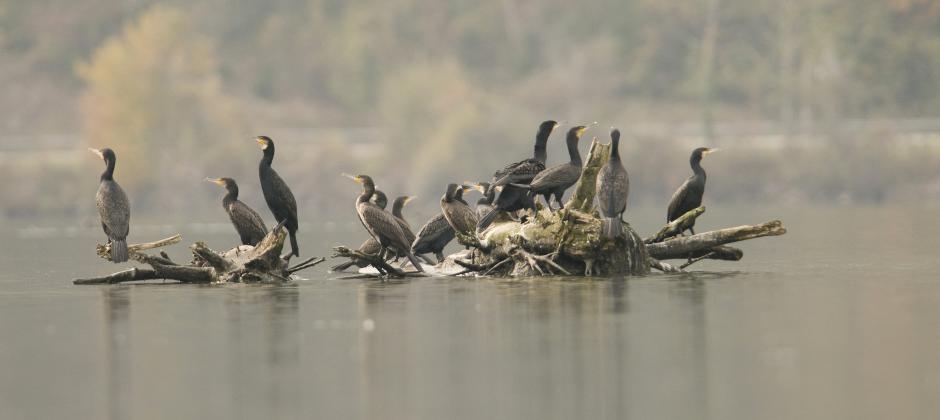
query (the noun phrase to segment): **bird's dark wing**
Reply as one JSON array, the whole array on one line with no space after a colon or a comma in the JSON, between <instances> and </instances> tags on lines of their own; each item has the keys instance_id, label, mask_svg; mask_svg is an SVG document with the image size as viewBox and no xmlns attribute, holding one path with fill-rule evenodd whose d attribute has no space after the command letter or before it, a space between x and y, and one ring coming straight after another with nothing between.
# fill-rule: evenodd
<instances>
[{"instance_id":1,"label":"bird's dark wing","mask_svg":"<svg viewBox=\"0 0 940 420\"><path fill-rule=\"evenodd\" d=\"M690 185L692 178L689 178L677 189L671 198L669 204L667 211L667 222L670 222L683 215L680 208L690 190Z\"/></svg>"},{"instance_id":2,"label":"bird's dark wing","mask_svg":"<svg viewBox=\"0 0 940 420\"><path fill-rule=\"evenodd\" d=\"M251 238L254 241L260 241L267 233L267 229L260 215L241 201L236 200L230 204L228 208L230 217L241 235Z\"/></svg>"},{"instance_id":3,"label":"bird's dark wing","mask_svg":"<svg viewBox=\"0 0 940 420\"><path fill-rule=\"evenodd\" d=\"M381 247L380 243L371 237L365 241L361 245L358 250L364 254L368 254L377 255L381 251Z\"/></svg>"},{"instance_id":4,"label":"bird's dark wing","mask_svg":"<svg viewBox=\"0 0 940 420\"><path fill-rule=\"evenodd\" d=\"M534 178L530 184L532 190L539 191L543 191L552 190L556 188L563 187L567 188L574 184L579 179L582 169L569 163L565 163L548 168L541 172Z\"/></svg>"},{"instance_id":5,"label":"bird's dark wing","mask_svg":"<svg viewBox=\"0 0 940 420\"><path fill-rule=\"evenodd\" d=\"M406 244L406 240L398 221L392 214L385 211L370 203L360 203L358 207L361 217L367 228L373 236L382 243L386 243L398 247L403 247L410 248L410 243Z\"/></svg>"},{"instance_id":6,"label":"bird's dark wing","mask_svg":"<svg viewBox=\"0 0 940 420\"><path fill-rule=\"evenodd\" d=\"M287 213L285 216L292 220L297 220L297 208L295 198L290 189L276 171L272 168L269 173L270 179L270 186L271 188L270 195L266 190L264 195L270 207L272 207L272 199L277 201L279 206L282 206Z\"/></svg>"},{"instance_id":7,"label":"bird's dark wing","mask_svg":"<svg viewBox=\"0 0 940 420\"><path fill-rule=\"evenodd\" d=\"M413 244L413 249L421 250L423 246L429 246L443 235L447 235L449 231L452 236L453 229L447 221L442 212L424 224L419 231Z\"/></svg>"},{"instance_id":8,"label":"bird's dark wing","mask_svg":"<svg viewBox=\"0 0 940 420\"><path fill-rule=\"evenodd\" d=\"M129 232L130 208L129 201L123 189L114 181L102 181L99 186L96 196L96 203L102 225L107 229L107 233L111 239L115 239L122 240L126 238Z\"/></svg>"},{"instance_id":9,"label":"bird's dark wing","mask_svg":"<svg viewBox=\"0 0 940 420\"><path fill-rule=\"evenodd\" d=\"M523 183L531 181L536 175L545 169L545 165L540 161L533 159L527 159L512 164L501 170L496 172L493 177L492 182L492 187L506 185L512 183Z\"/></svg>"},{"instance_id":10,"label":"bird's dark wing","mask_svg":"<svg viewBox=\"0 0 940 420\"><path fill-rule=\"evenodd\" d=\"M442 203L442 211L447 221L453 229L466 235L474 235L478 220L474 211L466 204L454 201L450 203Z\"/></svg>"}]
</instances>

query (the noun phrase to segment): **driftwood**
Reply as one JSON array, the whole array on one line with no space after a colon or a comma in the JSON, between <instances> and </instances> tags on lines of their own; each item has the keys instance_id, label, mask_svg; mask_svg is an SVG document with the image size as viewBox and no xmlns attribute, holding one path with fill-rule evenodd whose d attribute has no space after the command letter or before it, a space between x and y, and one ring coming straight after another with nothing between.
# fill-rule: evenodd
<instances>
[{"instance_id":1,"label":"driftwood","mask_svg":"<svg viewBox=\"0 0 940 420\"><path fill-rule=\"evenodd\" d=\"M363 267L367 266L371 266L378 271L378 275L369 274L358 276L347 277L345 279L358 278L392 277L399 278L424 276L424 273L414 272L407 272L391 265L384 259L374 254L368 254L342 246L333 247L333 253L332 258L347 258L357 263L357 265L361 263Z\"/></svg>"},{"instance_id":2,"label":"driftwood","mask_svg":"<svg viewBox=\"0 0 940 420\"><path fill-rule=\"evenodd\" d=\"M780 235L786 232L781 223L776 221L754 226L743 226L686 236L678 236L706 211L704 207L696 208L660 229L655 235L642 239L627 222L623 224L625 235L612 240L603 237L600 231L601 221L594 207L596 175L608 158L609 146L595 140L591 146L580 179L564 209L554 212L541 208L524 223L510 218L499 219L475 237L462 237L460 242L476 248L470 253L463 252L446 257L444 263L438 265L438 271L459 275L463 274L525 276L575 273L586 275L647 274L651 268L670 273L680 273L691 264L704 259L736 261L743 257L743 251L725 244L759 237ZM668 259L684 259L689 261L678 267L661 261ZM473 261L466 261L471 254Z\"/></svg>"},{"instance_id":3,"label":"driftwood","mask_svg":"<svg viewBox=\"0 0 940 420\"><path fill-rule=\"evenodd\" d=\"M772 221L758 225L747 225L707 232L685 237L676 237L662 242L649 244L646 247L651 257L661 260L682 258L686 259L690 257L694 258L702 253L709 253L712 248L729 243L767 236L774 236L786 234L786 230L780 221Z\"/></svg>"},{"instance_id":4,"label":"driftwood","mask_svg":"<svg viewBox=\"0 0 940 420\"><path fill-rule=\"evenodd\" d=\"M141 252L181 242L180 235L149 243L128 245L130 259L150 266L150 268L134 268L115 273L107 276L73 280L74 284L82 285L97 284L113 284L127 282L162 279L173 280L183 283L247 283L256 282L273 283L290 281L290 275L301 270L312 267L325 260L318 257L310 258L291 267L288 259L281 258L280 253L287 235L280 225L266 235L256 246L247 246L243 245L222 253L215 252L201 242L197 242L190 247L194 258L190 265L179 265L172 261L164 251L159 257ZM97 245L97 252L100 257L110 261L110 252L109 245Z\"/></svg>"}]
</instances>

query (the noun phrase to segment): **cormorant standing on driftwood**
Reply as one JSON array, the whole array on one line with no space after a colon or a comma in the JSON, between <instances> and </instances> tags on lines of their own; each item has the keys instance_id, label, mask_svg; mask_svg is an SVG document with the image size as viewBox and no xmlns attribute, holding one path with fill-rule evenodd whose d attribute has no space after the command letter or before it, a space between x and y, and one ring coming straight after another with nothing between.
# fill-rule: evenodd
<instances>
[{"instance_id":1,"label":"cormorant standing on driftwood","mask_svg":"<svg viewBox=\"0 0 940 420\"><path fill-rule=\"evenodd\" d=\"M289 187L271 166L274 158L275 148L273 140L266 136L257 136L256 141L264 152L259 167L259 176L264 197L269 208L275 217L277 223L283 222L289 234L292 252L293 256L299 256L299 249L296 238L296 232L298 228L298 218L296 201Z\"/></svg>"},{"instance_id":2,"label":"cormorant standing on driftwood","mask_svg":"<svg viewBox=\"0 0 940 420\"><path fill-rule=\"evenodd\" d=\"M347 176L363 186L363 191L357 199L356 204L356 210L365 229L383 246L379 256L384 258L388 255L389 247L406 256L415 268L420 272L424 271L419 261L411 251L411 244L407 240L397 219L390 213L378 207L370 201L375 191L375 186L371 177L365 175Z\"/></svg>"},{"instance_id":3,"label":"cormorant standing on driftwood","mask_svg":"<svg viewBox=\"0 0 940 420\"><path fill-rule=\"evenodd\" d=\"M116 161L116 154L109 148L102 149L88 149L105 161L106 168L100 177L100 181L96 196L96 202L103 230L106 235L111 246L111 260L115 263L125 262L128 258L128 252L126 238L129 232L130 207L128 198L123 190L113 177Z\"/></svg>"},{"instance_id":4,"label":"cormorant standing on driftwood","mask_svg":"<svg viewBox=\"0 0 940 420\"><path fill-rule=\"evenodd\" d=\"M237 183L231 178L224 177L222 178L207 178L206 180L214 183L225 188L228 193L222 198L223 207L228 215L240 238L243 245L249 245L253 246L260 242L267 235L267 230L262 218L252 209L238 199L239 189Z\"/></svg>"},{"instance_id":5,"label":"cormorant standing on driftwood","mask_svg":"<svg viewBox=\"0 0 940 420\"><path fill-rule=\"evenodd\" d=\"M560 208L564 207L562 200L563 195L566 190L577 182L580 177L582 169L582 160L578 148L578 143L581 136L586 129L586 126L578 126L570 129L567 134L566 140L570 161L566 163L548 168L538 173L529 185L513 184L516 186L528 189L535 195L540 194L544 197L549 209L553 210L550 199L553 195Z\"/></svg>"},{"instance_id":6,"label":"cormorant standing on driftwood","mask_svg":"<svg viewBox=\"0 0 940 420\"><path fill-rule=\"evenodd\" d=\"M690 165L693 171L693 175L688 178L678 189L673 195L670 201L667 212L667 222L671 222L680 217L687 212L701 206L706 182L706 174L701 165L701 161L703 157L718 150L705 147L695 148L690 157ZM694 220L687 229L694 235Z\"/></svg>"},{"instance_id":7,"label":"cormorant standing on driftwood","mask_svg":"<svg viewBox=\"0 0 940 420\"><path fill-rule=\"evenodd\" d=\"M527 184L539 173L545 169L545 163L547 159L547 142L552 132L559 124L551 119L540 123L536 134L533 157L528 159L512 163L494 173L490 188L502 187L502 190L493 202L493 209L486 214L479 218L477 230L484 230L493 222L500 212L511 212L527 208L535 209L534 202L525 189L510 184Z\"/></svg>"},{"instance_id":8,"label":"cormorant standing on driftwood","mask_svg":"<svg viewBox=\"0 0 940 420\"><path fill-rule=\"evenodd\" d=\"M382 250L381 244L374 238L370 235L368 239L363 242L358 249L359 252L370 255L378 255ZM337 272L342 271L354 265L360 268L363 268L369 265L368 263L360 260L353 259L349 261L342 263L332 267L330 271ZM387 196L380 190L375 190L375 191L371 200L375 205L384 210L387 205Z\"/></svg>"},{"instance_id":9,"label":"cormorant standing on driftwood","mask_svg":"<svg viewBox=\"0 0 940 420\"><path fill-rule=\"evenodd\" d=\"M429 253L434 253L438 264L444 260L443 250L449 242L455 238L455 234L454 230L448 222L443 213L439 213L428 221L420 228L412 247L412 251L417 255ZM454 194L453 199L462 203L467 204L463 197L463 189L457 189Z\"/></svg>"},{"instance_id":10,"label":"cormorant standing on driftwood","mask_svg":"<svg viewBox=\"0 0 940 420\"><path fill-rule=\"evenodd\" d=\"M454 231L470 237L475 236L475 230L478 221L475 213L466 202L462 200L462 193L469 187L453 183L448 185L445 193L440 202L443 215ZM457 190L461 191L461 200L455 199Z\"/></svg>"},{"instance_id":11,"label":"cormorant standing on driftwood","mask_svg":"<svg viewBox=\"0 0 940 420\"><path fill-rule=\"evenodd\" d=\"M614 238L623 235L622 217L626 208L629 191L629 181L628 174L622 163L619 151L620 131L612 128L611 134L611 144L609 160L599 171L596 180L596 196L598 200L598 209L602 217L602 233L607 238Z\"/></svg>"}]
</instances>

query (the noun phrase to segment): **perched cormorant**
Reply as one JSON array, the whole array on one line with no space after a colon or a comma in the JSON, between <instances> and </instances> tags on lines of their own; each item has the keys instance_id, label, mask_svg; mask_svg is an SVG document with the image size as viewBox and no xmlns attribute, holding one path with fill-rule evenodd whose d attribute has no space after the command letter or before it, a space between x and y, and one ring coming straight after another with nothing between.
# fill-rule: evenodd
<instances>
[{"instance_id":1,"label":"perched cormorant","mask_svg":"<svg viewBox=\"0 0 940 420\"><path fill-rule=\"evenodd\" d=\"M88 149L103 159L107 167L100 177L100 181L96 196L96 202L103 230L106 235L111 246L111 260L115 263L125 262L128 258L128 252L126 238L129 232L130 207L128 199L125 193L118 183L112 179L116 162L116 154L109 148L102 149Z\"/></svg>"},{"instance_id":2,"label":"perched cormorant","mask_svg":"<svg viewBox=\"0 0 940 420\"><path fill-rule=\"evenodd\" d=\"M444 217L443 213L439 213L423 225L417 234L416 239L412 246L412 251L417 255L429 253L434 253L438 264L444 260L443 250L449 242L455 238L455 234L453 229Z\"/></svg>"},{"instance_id":3,"label":"perched cormorant","mask_svg":"<svg viewBox=\"0 0 940 420\"><path fill-rule=\"evenodd\" d=\"M598 201L598 209L602 217L602 233L607 238L614 238L622 235L622 216L626 208L629 191L629 181L628 174L622 163L619 151L620 130L612 129L611 134L611 144L609 160L599 171L596 180L596 194Z\"/></svg>"},{"instance_id":4,"label":"perched cormorant","mask_svg":"<svg viewBox=\"0 0 940 420\"><path fill-rule=\"evenodd\" d=\"M570 159L569 162L548 168L538 173L528 185L516 184L513 185L529 189L533 195L541 194L545 199L547 206L552 210L550 199L552 195L561 208L563 208L562 198L565 191L577 182L581 175L582 161L578 148L578 143L581 136L586 129L586 126L578 126L570 129L567 134L566 141Z\"/></svg>"},{"instance_id":5,"label":"perched cormorant","mask_svg":"<svg viewBox=\"0 0 940 420\"><path fill-rule=\"evenodd\" d=\"M438 264L444 260L443 250L449 242L455 238L454 230L448 222L443 213L439 213L423 225L420 229L412 246L412 250L416 255L420 255L428 253L434 253ZM467 204L463 197L463 189L457 189L454 194L454 200Z\"/></svg>"},{"instance_id":6,"label":"perched cormorant","mask_svg":"<svg viewBox=\"0 0 940 420\"><path fill-rule=\"evenodd\" d=\"M396 198L393 203L392 214L398 221L404 232L409 239L409 244L413 242L415 238L410 225L404 217L402 211L405 205L415 197L409 196L401 196Z\"/></svg>"},{"instance_id":7,"label":"perched cormorant","mask_svg":"<svg viewBox=\"0 0 940 420\"><path fill-rule=\"evenodd\" d=\"M537 131L534 148L533 157L518 162L512 163L494 173L492 183L495 186L500 186L512 183L528 183L541 171L545 169L545 163L547 159L547 141L554 128L558 126L557 122L550 120L541 123Z\"/></svg>"},{"instance_id":8,"label":"perched cormorant","mask_svg":"<svg viewBox=\"0 0 940 420\"><path fill-rule=\"evenodd\" d=\"M693 151L690 158L690 165L693 171L693 175L688 178L678 189L673 195L670 201L667 212L667 223L672 221L680 217L687 212L701 206L706 180L706 174L701 165L701 161L704 156L718 150L705 147L700 147ZM694 236L694 220L688 229Z\"/></svg>"},{"instance_id":9,"label":"perched cormorant","mask_svg":"<svg viewBox=\"0 0 940 420\"><path fill-rule=\"evenodd\" d=\"M357 251L370 255L377 255L381 252L382 248L379 242L370 235L359 247ZM368 267L368 263L363 262L360 260L351 260L332 267L331 271L336 272L343 271L353 265L355 265L360 268ZM375 205L384 210L387 205L387 197L384 192L376 189L371 200Z\"/></svg>"},{"instance_id":10,"label":"perched cormorant","mask_svg":"<svg viewBox=\"0 0 940 420\"><path fill-rule=\"evenodd\" d=\"M263 220L255 211L245 204L238 200L239 189L237 183L231 178L222 177L224 178L207 178L206 180L214 183L225 188L228 193L222 198L223 207L240 237L242 244L254 246L262 240L267 233Z\"/></svg>"},{"instance_id":11,"label":"perched cormorant","mask_svg":"<svg viewBox=\"0 0 940 420\"><path fill-rule=\"evenodd\" d=\"M483 195L476 203L475 213L479 219L484 217L494 208L493 203L497 192L495 188L491 188L491 184L486 182L480 182L482 183L467 184L479 191Z\"/></svg>"},{"instance_id":12,"label":"perched cormorant","mask_svg":"<svg viewBox=\"0 0 940 420\"><path fill-rule=\"evenodd\" d=\"M259 176L264 197L269 208L275 217L277 223L285 222L284 225L289 234L292 252L293 256L299 256L299 249L296 238L296 232L298 228L298 221L296 201L288 186L271 166L274 157L275 149L273 140L265 136L259 136L255 139L263 151L263 157L260 162L259 169Z\"/></svg>"},{"instance_id":13,"label":"perched cormorant","mask_svg":"<svg viewBox=\"0 0 940 420\"><path fill-rule=\"evenodd\" d=\"M375 191L375 186L371 177L365 175L351 176L346 175L363 186L363 191L356 200L356 208L361 222L366 229L380 244L382 248L380 254L383 258L387 256L390 248L405 255L416 269L423 272L421 264L411 251L411 243L407 241L399 222L392 214L378 207L370 201Z\"/></svg>"},{"instance_id":14,"label":"perched cormorant","mask_svg":"<svg viewBox=\"0 0 940 420\"><path fill-rule=\"evenodd\" d=\"M490 190L502 185L502 189L493 202L493 209L479 218L477 229L479 231L486 229L501 212L512 212L527 208L535 209L534 201L525 189L509 184L525 184L531 182L534 177L545 168L545 163L547 159L547 142L551 132L560 124L551 120L541 122L537 131L534 148L533 157L528 159L513 163L494 173L491 183Z\"/></svg>"},{"instance_id":15,"label":"perched cormorant","mask_svg":"<svg viewBox=\"0 0 940 420\"><path fill-rule=\"evenodd\" d=\"M448 185L445 195L440 200L442 212L447 221L455 231L471 237L475 236L475 230L478 221L475 213L463 199L456 199L456 193L458 190L462 192L469 188L469 187L453 183Z\"/></svg>"}]
</instances>

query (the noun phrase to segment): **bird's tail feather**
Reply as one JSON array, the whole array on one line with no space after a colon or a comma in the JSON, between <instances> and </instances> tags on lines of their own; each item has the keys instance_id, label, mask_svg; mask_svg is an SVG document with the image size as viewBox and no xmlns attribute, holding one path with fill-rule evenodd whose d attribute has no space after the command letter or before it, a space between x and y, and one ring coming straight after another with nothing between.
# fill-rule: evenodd
<instances>
[{"instance_id":1,"label":"bird's tail feather","mask_svg":"<svg viewBox=\"0 0 940 420\"><path fill-rule=\"evenodd\" d=\"M116 240L112 239L111 246L111 258L112 262L116 263L120 263L128 261L128 250L126 240L122 239L120 240Z\"/></svg>"},{"instance_id":2,"label":"bird's tail feather","mask_svg":"<svg viewBox=\"0 0 940 420\"><path fill-rule=\"evenodd\" d=\"M479 220L476 229L478 232L486 229L495 219L499 213L499 209L493 208L485 215Z\"/></svg>"},{"instance_id":3,"label":"bird's tail feather","mask_svg":"<svg viewBox=\"0 0 940 420\"><path fill-rule=\"evenodd\" d=\"M621 236L623 232L622 227L621 221L617 218L602 218L602 232L605 238L612 239Z\"/></svg>"},{"instance_id":4,"label":"bird's tail feather","mask_svg":"<svg viewBox=\"0 0 940 420\"><path fill-rule=\"evenodd\" d=\"M292 254L299 257L299 249L296 238L296 231L289 231L290 242L291 244Z\"/></svg>"},{"instance_id":5,"label":"bird's tail feather","mask_svg":"<svg viewBox=\"0 0 940 420\"><path fill-rule=\"evenodd\" d=\"M421 263L411 251L407 251L407 257L416 270L420 272L424 272L424 270L421 264Z\"/></svg>"}]
</instances>

